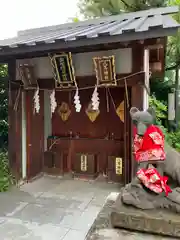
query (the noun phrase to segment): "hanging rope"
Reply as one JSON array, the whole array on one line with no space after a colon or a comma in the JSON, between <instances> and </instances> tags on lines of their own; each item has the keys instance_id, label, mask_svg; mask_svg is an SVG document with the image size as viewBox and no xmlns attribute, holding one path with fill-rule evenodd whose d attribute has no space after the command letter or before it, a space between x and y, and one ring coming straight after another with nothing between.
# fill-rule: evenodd
<instances>
[{"instance_id":1,"label":"hanging rope","mask_svg":"<svg viewBox=\"0 0 180 240\"><path fill-rule=\"evenodd\" d=\"M106 99L107 111L109 114L110 109L109 108L109 99L108 92L108 88L105 89L106 93Z\"/></svg>"},{"instance_id":2,"label":"hanging rope","mask_svg":"<svg viewBox=\"0 0 180 240\"><path fill-rule=\"evenodd\" d=\"M125 94L126 98L127 108L129 108L129 98L128 91L126 77L124 80L125 90Z\"/></svg>"},{"instance_id":3,"label":"hanging rope","mask_svg":"<svg viewBox=\"0 0 180 240\"><path fill-rule=\"evenodd\" d=\"M125 90L126 98L127 107L129 108L129 98L128 93L127 80L132 77L138 75L142 73L146 73L144 71L140 71L129 75L128 76L117 79L117 82L124 81ZM110 92L109 88L107 88L107 94L106 92L107 102L107 111L109 111L109 100L108 95L110 96L112 104L116 112L116 107L114 101ZM23 87L23 85L20 85L14 81L13 80L13 84L18 85L19 85L19 90L14 106L14 110L16 110L18 106L18 102L20 97L21 87ZM79 91L84 90L90 89L94 89L94 85L90 86L78 88ZM55 88L54 91L76 91L76 88L72 89L59 89ZM150 92L146 85L143 84L142 86L146 89L148 94L150 95ZM40 88L38 89L41 90L48 90L53 91L53 90L54 89ZM105 86L98 86L98 88L102 88ZM35 87L31 87L30 89L36 89ZM151 72L150 75L151 77Z\"/></svg>"},{"instance_id":4,"label":"hanging rope","mask_svg":"<svg viewBox=\"0 0 180 240\"><path fill-rule=\"evenodd\" d=\"M21 90L21 85L18 90L18 91L15 102L13 110L14 109L16 111L17 111L20 98Z\"/></svg>"},{"instance_id":5,"label":"hanging rope","mask_svg":"<svg viewBox=\"0 0 180 240\"><path fill-rule=\"evenodd\" d=\"M138 75L142 73L144 73L144 71L140 71L129 75L128 76L117 79L117 82L124 81L124 79L128 80L128 79L133 77L134 76ZM67 88L60 89L56 88L55 91L76 91L76 87L72 89L65 89ZM93 85L91 86L90 86L78 88L78 90L81 90L94 89L94 85ZM44 88L39 88L39 90L51 90L51 91L54 89L50 88L52 89ZM13 80L13 84L15 84L23 87L23 85L20 85L14 81ZM34 90L32 89L36 89L36 87L30 87L29 89ZM98 86L98 88L104 88L104 86Z\"/></svg>"},{"instance_id":6,"label":"hanging rope","mask_svg":"<svg viewBox=\"0 0 180 240\"><path fill-rule=\"evenodd\" d=\"M113 98L111 94L110 89L108 89L108 92L111 99L111 101L113 105L115 111L116 113L116 106L114 102Z\"/></svg>"}]
</instances>

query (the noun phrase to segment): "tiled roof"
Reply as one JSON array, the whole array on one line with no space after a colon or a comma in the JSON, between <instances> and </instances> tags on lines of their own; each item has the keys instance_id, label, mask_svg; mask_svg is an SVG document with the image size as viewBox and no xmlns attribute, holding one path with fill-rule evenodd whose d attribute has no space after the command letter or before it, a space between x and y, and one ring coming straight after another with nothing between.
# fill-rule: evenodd
<instances>
[{"instance_id":1,"label":"tiled roof","mask_svg":"<svg viewBox=\"0 0 180 240\"><path fill-rule=\"evenodd\" d=\"M143 38L161 37L163 36L172 35L166 30L176 30L180 26L169 14L178 12L178 7L168 7L166 8L160 8L118 15L99 18L76 23L69 23L61 25L40 28L27 30L18 32L17 37L0 41L0 48L3 52L9 48L14 49L30 46L44 45L58 43L64 43L71 47L72 43L82 40L88 40L103 39L103 37L112 37L119 36L118 41L133 40L140 39L143 35ZM121 37L126 34L126 39ZM147 33L151 32L151 35ZM137 35L132 35L135 33Z\"/></svg>"}]
</instances>

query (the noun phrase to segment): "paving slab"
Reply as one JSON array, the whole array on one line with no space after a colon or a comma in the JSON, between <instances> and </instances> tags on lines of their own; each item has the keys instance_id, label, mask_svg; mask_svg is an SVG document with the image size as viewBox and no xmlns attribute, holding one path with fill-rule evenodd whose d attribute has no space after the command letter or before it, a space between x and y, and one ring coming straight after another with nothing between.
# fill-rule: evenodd
<instances>
[{"instance_id":1,"label":"paving slab","mask_svg":"<svg viewBox=\"0 0 180 240\"><path fill-rule=\"evenodd\" d=\"M64 240L84 240L86 236L86 234L80 231L76 230L70 230L65 236L63 239Z\"/></svg>"},{"instance_id":2,"label":"paving slab","mask_svg":"<svg viewBox=\"0 0 180 240\"><path fill-rule=\"evenodd\" d=\"M106 238L116 240L114 230L109 229L105 232L100 228L106 228L108 224L107 216L109 213L109 208L105 206L105 213L101 210L108 196L112 192L119 192L121 187L115 184L110 184L98 182L90 182L78 180L66 180L58 178L53 178L46 176L24 185L19 188L13 188L10 192L0 194L0 239L5 240L58 240L84 240L90 228L94 228L94 222L98 226L99 236L93 239L104 239ZM135 239L139 240L144 239L161 239L152 235L143 235L139 233L131 233L127 231L118 230L118 239L124 238L124 240ZM97 216L100 216L99 221Z\"/></svg>"},{"instance_id":3,"label":"paving slab","mask_svg":"<svg viewBox=\"0 0 180 240\"><path fill-rule=\"evenodd\" d=\"M106 198L111 191L120 190L120 187L116 185L104 183L83 181L79 180L67 180L46 176L38 179L30 183L25 184L19 188L13 188L10 192L0 194L0 239L7 240L47 240L51 239L66 240L71 239L84 240L87 233L104 203Z\"/></svg>"},{"instance_id":4,"label":"paving slab","mask_svg":"<svg viewBox=\"0 0 180 240\"><path fill-rule=\"evenodd\" d=\"M51 239L56 240L63 239L69 230L69 229L57 226L55 226L51 224L45 224L39 225L41 224L27 222L16 219L7 219L4 223L0 225L0 239L7 240L17 240L22 239L41 240L47 240Z\"/></svg>"}]
</instances>

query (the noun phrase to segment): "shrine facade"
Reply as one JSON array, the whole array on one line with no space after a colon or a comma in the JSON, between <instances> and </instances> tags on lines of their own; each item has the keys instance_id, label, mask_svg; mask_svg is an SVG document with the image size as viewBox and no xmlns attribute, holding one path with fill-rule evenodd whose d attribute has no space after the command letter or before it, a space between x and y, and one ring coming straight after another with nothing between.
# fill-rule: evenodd
<instances>
[{"instance_id":1,"label":"shrine facade","mask_svg":"<svg viewBox=\"0 0 180 240\"><path fill-rule=\"evenodd\" d=\"M53 175L68 175L72 177L94 179L101 175L109 182L118 182L124 184L129 182L134 174L135 166L132 155L132 129L129 111L131 106L146 110L148 107L149 81L151 74L164 75L164 64L167 36L175 34L179 26L169 14L179 11L176 7L149 10L112 16L75 23L68 23L63 25L20 31L15 38L0 41L0 62L8 64L9 98L9 159L12 170L18 180L29 180L44 172Z\"/></svg>"}]
</instances>

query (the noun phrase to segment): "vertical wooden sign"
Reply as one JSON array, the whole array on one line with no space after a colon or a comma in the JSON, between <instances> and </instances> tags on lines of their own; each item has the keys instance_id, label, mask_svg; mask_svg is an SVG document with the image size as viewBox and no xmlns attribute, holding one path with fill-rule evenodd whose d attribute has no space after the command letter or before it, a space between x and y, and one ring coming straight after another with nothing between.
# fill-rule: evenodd
<instances>
[{"instance_id":1,"label":"vertical wooden sign","mask_svg":"<svg viewBox=\"0 0 180 240\"><path fill-rule=\"evenodd\" d=\"M115 57L113 56L108 56L106 57L97 57L93 58L94 66L96 74L97 81L97 85L117 85L115 69Z\"/></svg>"}]
</instances>

